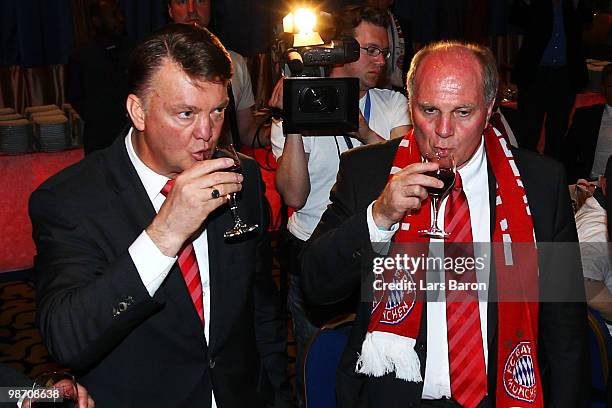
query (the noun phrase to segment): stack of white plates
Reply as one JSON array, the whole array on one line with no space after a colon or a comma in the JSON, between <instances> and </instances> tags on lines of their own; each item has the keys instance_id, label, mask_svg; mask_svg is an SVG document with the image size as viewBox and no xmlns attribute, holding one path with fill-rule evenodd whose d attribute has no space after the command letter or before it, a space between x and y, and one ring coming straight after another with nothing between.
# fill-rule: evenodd
<instances>
[{"instance_id":1,"label":"stack of white plates","mask_svg":"<svg viewBox=\"0 0 612 408\"><path fill-rule=\"evenodd\" d=\"M52 109L54 110L50 110L39 112L34 112L30 113L30 120L35 121L39 118L42 118L50 116L65 116L63 111L62 111L58 109Z\"/></svg>"},{"instance_id":2,"label":"stack of white plates","mask_svg":"<svg viewBox=\"0 0 612 408\"><path fill-rule=\"evenodd\" d=\"M31 145L30 141L31 135L31 123L25 119L17 119L19 120L0 121L0 151L4 153L14 154L27 152L31 150Z\"/></svg>"},{"instance_id":3,"label":"stack of white plates","mask_svg":"<svg viewBox=\"0 0 612 408\"><path fill-rule=\"evenodd\" d=\"M24 113L26 117L31 118L31 115L37 113L53 110L59 110L58 106L54 104L49 104L51 105L34 106L25 108Z\"/></svg>"},{"instance_id":4,"label":"stack of white plates","mask_svg":"<svg viewBox=\"0 0 612 408\"><path fill-rule=\"evenodd\" d=\"M14 109L10 107L5 107L7 108L0 108L0 115L4 115L13 114L15 113L15 110Z\"/></svg>"},{"instance_id":5,"label":"stack of white plates","mask_svg":"<svg viewBox=\"0 0 612 408\"><path fill-rule=\"evenodd\" d=\"M38 117L34 120L36 131L36 137L39 150L49 152L64 150L69 147L66 131L68 119L64 116L57 115L55 116L44 116Z\"/></svg>"},{"instance_id":6,"label":"stack of white plates","mask_svg":"<svg viewBox=\"0 0 612 408\"><path fill-rule=\"evenodd\" d=\"M12 121L20 119L23 119L23 116L19 114L14 113L12 114L8 114L0 115L0 121Z\"/></svg>"}]
</instances>

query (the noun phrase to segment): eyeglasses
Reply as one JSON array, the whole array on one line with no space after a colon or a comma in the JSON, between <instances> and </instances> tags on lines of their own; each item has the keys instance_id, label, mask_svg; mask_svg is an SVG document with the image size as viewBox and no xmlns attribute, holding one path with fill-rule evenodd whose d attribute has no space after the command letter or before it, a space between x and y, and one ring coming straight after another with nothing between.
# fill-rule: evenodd
<instances>
[{"instance_id":1,"label":"eyeglasses","mask_svg":"<svg viewBox=\"0 0 612 408\"><path fill-rule=\"evenodd\" d=\"M366 54L371 57L376 57L382 54L385 59L388 59L390 56L390 51L388 48L382 49L376 46L371 45L367 47L360 47L360 49L366 51Z\"/></svg>"}]
</instances>

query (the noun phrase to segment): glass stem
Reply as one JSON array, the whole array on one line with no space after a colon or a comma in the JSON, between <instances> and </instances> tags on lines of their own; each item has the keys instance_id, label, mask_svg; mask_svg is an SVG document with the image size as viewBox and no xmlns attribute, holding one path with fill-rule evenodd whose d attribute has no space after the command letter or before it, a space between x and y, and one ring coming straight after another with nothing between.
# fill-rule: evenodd
<instances>
[{"instance_id":1,"label":"glass stem","mask_svg":"<svg viewBox=\"0 0 612 408\"><path fill-rule=\"evenodd\" d=\"M441 202L441 201L438 197L432 196L431 197L433 209L433 214L432 227L436 230L438 230L438 214Z\"/></svg>"},{"instance_id":2,"label":"glass stem","mask_svg":"<svg viewBox=\"0 0 612 408\"><path fill-rule=\"evenodd\" d=\"M236 223L238 223L243 222L242 221L237 211L238 207L235 197L235 193L230 193L228 196L229 201L229 205L232 216L235 222Z\"/></svg>"}]
</instances>

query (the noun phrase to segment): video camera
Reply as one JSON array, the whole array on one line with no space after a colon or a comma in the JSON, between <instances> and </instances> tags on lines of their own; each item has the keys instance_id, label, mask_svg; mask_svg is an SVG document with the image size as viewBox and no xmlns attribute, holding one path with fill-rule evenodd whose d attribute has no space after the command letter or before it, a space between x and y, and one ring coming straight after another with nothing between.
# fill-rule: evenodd
<instances>
[{"instance_id":1,"label":"video camera","mask_svg":"<svg viewBox=\"0 0 612 408\"><path fill-rule=\"evenodd\" d=\"M284 66L283 117L283 129L285 133L299 133L305 131L323 131L328 130L334 134L357 131L359 124L359 80L355 78L325 78L325 68L353 62L358 60L360 56L359 44L353 37L341 37L320 45L297 45L292 41L293 47L283 48L284 40L280 40L281 62Z\"/></svg>"}]
</instances>

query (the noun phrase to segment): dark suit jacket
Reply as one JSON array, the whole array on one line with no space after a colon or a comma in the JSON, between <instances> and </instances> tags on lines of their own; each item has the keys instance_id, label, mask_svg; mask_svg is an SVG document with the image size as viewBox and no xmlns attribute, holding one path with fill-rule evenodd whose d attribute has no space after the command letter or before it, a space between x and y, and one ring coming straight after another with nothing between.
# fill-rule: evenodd
<instances>
[{"instance_id":1,"label":"dark suit jacket","mask_svg":"<svg viewBox=\"0 0 612 408\"><path fill-rule=\"evenodd\" d=\"M574 113L571 125L564 141L563 152L563 161L566 166L569 183L573 183L579 178L589 179L592 168L605 104L599 104L585 107L577 108Z\"/></svg>"},{"instance_id":2,"label":"dark suit jacket","mask_svg":"<svg viewBox=\"0 0 612 408\"><path fill-rule=\"evenodd\" d=\"M90 156L46 181L30 198L30 213L38 255L35 260L37 283L38 321L45 345L57 361L77 371L81 383L88 388L98 407L163 407L208 406L211 383L219 407L259 406L255 391L261 379L261 368L255 337L255 324L262 342L269 340L266 330L276 323L271 317L273 305L263 302L259 286L263 280L255 277L256 246L265 226L262 188L256 162L244 157L243 170L245 175L240 210L244 220L261 225L257 235L247 240L233 243L225 242L222 235L233 223L227 205L210 215L205 225L208 236L211 297L210 337L208 346L177 263L152 299L147 292L128 252L128 247L155 217L155 211L128 157L123 138L119 138L111 147Z\"/></svg>"},{"instance_id":3,"label":"dark suit jacket","mask_svg":"<svg viewBox=\"0 0 612 408\"><path fill-rule=\"evenodd\" d=\"M366 220L366 208L382 191L387 181L391 165L400 140L396 139L389 142L352 150L342 155L337 182L331 193L332 204L328 207L303 254L303 284L305 293L315 304L331 303L346 297L361 286L363 300L368 298L371 291L372 261L373 253ZM587 332L586 307L583 302L568 303L540 303L539 356L546 401L556 407L582 407L585 396L581 381L588 381L586 336ZM538 242L577 242L577 236L573 215L570 209L568 191L561 166L553 161L523 150L513 150L528 196ZM393 375L380 378L367 377L355 373L355 365L369 322L371 303L362 301L359 306L356 321L341 361L337 376L337 396L341 407L415 407L420 405L423 383L413 383L395 379ZM495 396L497 360L497 303L489 303L488 315L489 368L488 373L489 395ZM554 263L543 265L540 258L540 267L556 273L562 269L557 266L569 261L578 262L576 268L566 268L569 272L564 290L584 291L578 253L574 251L574 257L547 257L545 261ZM415 349L421 361L421 370L424 377L427 348L425 311ZM495 190L490 188L491 226L495 225ZM495 186L493 174L489 168L489 186ZM541 286L547 277L540 277ZM559 275L548 279L560 280ZM495 275L491 272L493 287Z\"/></svg>"},{"instance_id":4,"label":"dark suit jacket","mask_svg":"<svg viewBox=\"0 0 612 408\"><path fill-rule=\"evenodd\" d=\"M553 11L552 0L531 0L528 6L524 0L514 0L512 14L512 22L525 30L522 44L518 54L512 77L512 81L520 87L530 85L533 80L545 49L551 37L553 28ZM588 79L588 75L582 48L582 28L584 23L592 21L592 10L590 0L579 0L576 8L573 0L563 0L563 12L566 41L567 65L569 69L573 88L576 93L585 85Z\"/></svg>"},{"instance_id":5,"label":"dark suit jacket","mask_svg":"<svg viewBox=\"0 0 612 408\"><path fill-rule=\"evenodd\" d=\"M85 122L83 138L83 143L85 154L108 147L129 123L125 103L128 94L127 71L129 56L134 46L133 42L126 37L119 37L114 42L113 47L99 44L94 40L79 48L75 52L66 68L66 98L81 116Z\"/></svg>"}]
</instances>

